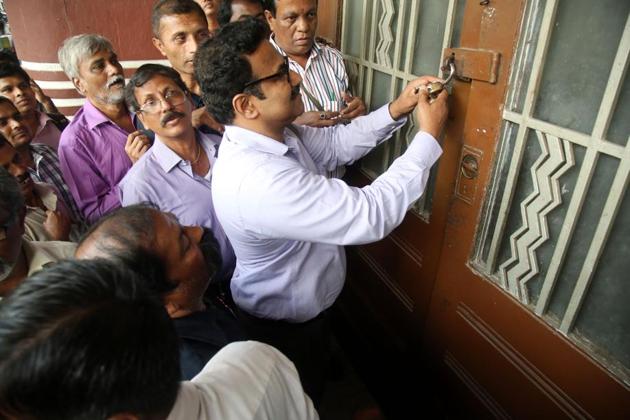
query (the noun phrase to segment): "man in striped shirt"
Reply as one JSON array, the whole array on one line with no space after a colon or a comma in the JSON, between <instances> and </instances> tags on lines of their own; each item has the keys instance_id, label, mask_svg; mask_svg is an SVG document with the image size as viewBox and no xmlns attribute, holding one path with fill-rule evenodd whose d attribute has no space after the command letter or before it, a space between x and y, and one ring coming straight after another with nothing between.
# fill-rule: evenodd
<instances>
[{"instance_id":1,"label":"man in striped shirt","mask_svg":"<svg viewBox=\"0 0 630 420\"><path fill-rule=\"evenodd\" d=\"M348 77L341 52L326 43L319 42L314 38L317 27L317 0L268 0L265 15L272 32L270 42L281 54L288 57L290 68L302 78L300 89L305 112L296 119L293 123L315 127L326 127L341 123L346 123L359 116L366 114L366 107L361 98L352 96L349 89ZM341 166L327 173L328 178L342 178L345 172L345 167Z\"/></svg>"},{"instance_id":2,"label":"man in striped shirt","mask_svg":"<svg viewBox=\"0 0 630 420\"><path fill-rule=\"evenodd\" d=\"M289 58L290 69L299 74L302 79L301 91L305 112L295 120L296 124L308 125L318 127L334 125L366 114L366 108L361 98L353 97L349 91L348 77L341 53L331 46L316 41L315 34L317 27L317 0L269 0L267 4L266 17L272 31L271 43L279 52Z\"/></svg>"}]
</instances>

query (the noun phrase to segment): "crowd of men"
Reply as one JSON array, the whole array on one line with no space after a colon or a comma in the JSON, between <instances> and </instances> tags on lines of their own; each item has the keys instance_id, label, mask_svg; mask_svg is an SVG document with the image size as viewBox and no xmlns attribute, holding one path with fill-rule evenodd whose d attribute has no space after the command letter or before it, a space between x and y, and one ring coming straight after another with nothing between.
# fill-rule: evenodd
<instances>
[{"instance_id":1,"label":"crowd of men","mask_svg":"<svg viewBox=\"0 0 630 420\"><path fill-rule=\"evenodd\" d=\"M437 140L447 119L446 91L431 99L424 88L437 77L424 76L410 82L392 102L368 113L362 98L352 95L341 52L316 37L318 0L157 0L152 11L153 44L172 66L145 64L126 83L115 47L100 34L78 34L65 40L58 51L59 63L85 102L69 122L11 55L0 55L0 374L0 416L18 418L259 418L280 419L317 418L330 360L329 311L344 286L346 266L343 245L370 243L384 237L401 223L409 207L424 191L431 167L442 154ZM406 150L382 175L365 188L350 187L341 178L345 166L361 158L403 126L414 110L420 129Z\"/></svg>"}]
</instances>

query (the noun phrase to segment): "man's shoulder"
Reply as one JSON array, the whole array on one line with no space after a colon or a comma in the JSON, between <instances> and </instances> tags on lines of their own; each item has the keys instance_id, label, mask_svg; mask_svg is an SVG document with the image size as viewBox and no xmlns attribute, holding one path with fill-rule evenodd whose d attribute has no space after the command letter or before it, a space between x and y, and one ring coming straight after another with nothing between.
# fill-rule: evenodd
<instances>
[{"instance_id":1,"label":"man's shoulder","mask_svg":"<svg viewBox=\"0 0 630 420\"><path fill-rule=\"evenodd\" d=\"M160 182L158 177L163 177L165 172L157 161L153 152L153 148L149 148L147 152L139 158L137 162L131 166L131 167L120 182L118 186L122 189L131 189L129 188L139 189Z\"/></svg>"},{"instance_id":2,"label":"man's shoulder","mask_svg":"<svg viewBox=\"0 0 630 420\"><path fill-rule=\"evenodd\" d=\"M331 43L326 40L321 39L317 38L315 44L319 50L320 53L325 55L329 58L332 58L339 61L343 62L343 55L340 50L339 50Z\"/></svg>"},{"instance_id":3,"label":"man's shoulder","mask_svg":"<svg viewBox=\"0 0 630 420\"><path fill-rule=\"evenodd\" d=\"M82 106L75 114L70 122L61 133L60 138L60 147L62 146L66 147L74 145L92 137L86 117L84 108Z\"/></svg>"}]
</instances>

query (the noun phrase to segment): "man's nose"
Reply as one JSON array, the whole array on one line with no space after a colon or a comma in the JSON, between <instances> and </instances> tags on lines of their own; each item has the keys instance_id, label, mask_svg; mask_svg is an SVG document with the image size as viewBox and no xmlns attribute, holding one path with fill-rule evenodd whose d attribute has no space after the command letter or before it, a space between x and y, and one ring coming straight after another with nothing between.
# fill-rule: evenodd
<instances>
[{"instance_id":1,"label":"man's nose","mask_svg":"<svg viewBox=\"0 0 630 420\"><path fill-rule=\"evenodd\" d=\"M121 70L119 66L111 62L108 62L107 65L107 74L110 76L116 75L121 73Z\"/></svg>"},{"instance_id":2,"label":"man's nose","mask_svg":"<svg viewBox=\"0 0 630 420\"><path fill-rule=\"evenodd\" d=\"M13 118L9 120L9 126L13 129L19 128L22 127L22 123L21 122Z\"/></svg>"},{"instance_id":3,"label":"man's nose","mask_svg":"<svg viewBox=\"0 0 630 420\"><path fill-rule=\"evenodd\" d=\"M300 17L297 21L297 30L301 32L310 32L310 22L304 17Z\"/></svg>"}]
</instances>

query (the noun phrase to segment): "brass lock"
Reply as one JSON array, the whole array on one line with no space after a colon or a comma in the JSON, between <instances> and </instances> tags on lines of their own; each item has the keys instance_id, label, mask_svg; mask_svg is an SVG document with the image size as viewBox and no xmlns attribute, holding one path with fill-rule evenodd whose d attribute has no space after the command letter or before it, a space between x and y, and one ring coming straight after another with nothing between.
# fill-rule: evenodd
<instances>
[{"instance_id":1,"label":"brass lock","mask_svg":"<svg viewBox=\"0 0 630 420\"><path fill-rule=\"evenodd\" d=\"M436 99L439 94L444 90L445 86L450 83L453 78L455 74L455 69L454 58L448 57L445 61L443 68L444 71L448 65L450 72L447 78L442 82L431 82L425 85L428 95L432 99ZM416 87L414 93L418 93L421 87Z\"/></svg>"}]
</instances>

